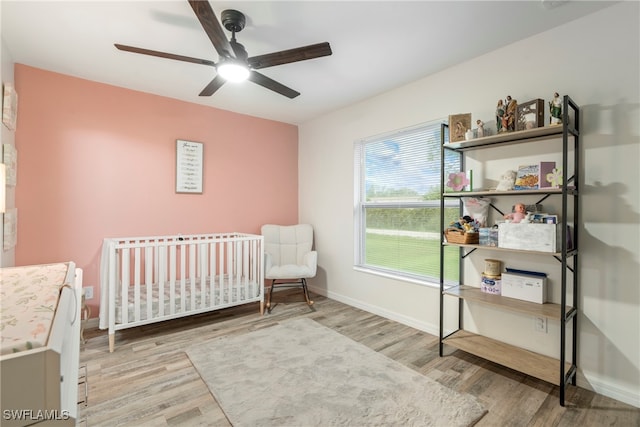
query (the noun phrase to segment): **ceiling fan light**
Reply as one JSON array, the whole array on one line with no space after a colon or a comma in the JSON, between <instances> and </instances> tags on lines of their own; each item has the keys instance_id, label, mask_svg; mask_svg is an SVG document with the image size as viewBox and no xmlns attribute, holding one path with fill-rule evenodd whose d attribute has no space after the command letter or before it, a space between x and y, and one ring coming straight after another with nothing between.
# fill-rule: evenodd
<instances>
[{"instance_id":1,"label":"ceiling fan light","mask_svg":"<svg viewBox=\"0 0 640 427\"><path fill-rule=\"evenodd\" d=\"M218 66L217 69L218 74L228 81L235 82L241 82L246 80L249 76L249 69L245 66L241 64L234 62L228 61Z\"/></svg>"}]
</instances>

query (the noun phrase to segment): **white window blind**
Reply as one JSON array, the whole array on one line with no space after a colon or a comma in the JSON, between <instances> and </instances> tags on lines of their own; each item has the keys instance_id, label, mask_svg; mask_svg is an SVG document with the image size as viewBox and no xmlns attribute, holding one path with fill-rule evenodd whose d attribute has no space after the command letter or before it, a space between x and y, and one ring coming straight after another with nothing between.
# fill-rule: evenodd
<instances>
[{"instance_id":1,"label":"white window blind","mask_svg":"<svg viewBox=\"0 0 640 427\"><path fill-rule=\"evenodd\" d=\"M354 147L355 173L355 202L356 246L355 263L357 267L383 273L429 282L437 282L439 277L439 254L441 240L440 213L441 182L440 167L442 119L384 135L364 139L356 142ZM446 221L453 221L459 217L459 203L454 203L445 209ZM460 171L459 157L455 155L446 158L446 167L452 171ZM449 269L445 274L449 279L457 280L458 271L457 262L445 263Z\"/></svg>"}]
</instances>

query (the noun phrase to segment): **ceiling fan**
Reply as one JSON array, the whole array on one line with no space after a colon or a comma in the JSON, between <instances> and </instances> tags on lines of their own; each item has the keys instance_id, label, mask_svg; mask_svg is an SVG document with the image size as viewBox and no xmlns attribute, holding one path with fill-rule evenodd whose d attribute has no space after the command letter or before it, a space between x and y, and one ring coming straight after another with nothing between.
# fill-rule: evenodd
<instances>
[{"instance_id":1,"label":"ceiling fan","mask_svg":"<svg viewBox=\"0 0 640 427\"><path fill-rule=\"evenodd\" d=\"M130 52L165 58L211 66L216 68L217 74L213 80L201 91L200 96L210 96L214 93L227 81L246 79L289 98L296 98L300 93L254 70L332 55L330 44L326 42L257 56L249 57L243 45L237 42L235 35L245 27L246 20L244 14L236 10L224 10L221 14L221 21L225 28L231 32L231 40L227 39L221 25L207 0L187 0L192 8L219 56L218 62L135 47L119 44L114 44L117 49Z\"/></svg>"}]
</instances>

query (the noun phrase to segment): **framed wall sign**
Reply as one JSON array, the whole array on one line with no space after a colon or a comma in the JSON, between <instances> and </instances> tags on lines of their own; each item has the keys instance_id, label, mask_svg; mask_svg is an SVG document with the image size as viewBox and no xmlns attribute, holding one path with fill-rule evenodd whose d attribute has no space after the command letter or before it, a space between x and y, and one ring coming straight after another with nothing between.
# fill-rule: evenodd
<instances>
[{"instance_id":1,"label":"framed wall sign","mask_svg":"<svg viewBox=\"0 0 640 427\"><path fill-rule=\"evenodd\" d=\"M201 194L203 191L203 143L183 140L176 140L176 193L197 193Z\"/></svg>"}]
</instances>

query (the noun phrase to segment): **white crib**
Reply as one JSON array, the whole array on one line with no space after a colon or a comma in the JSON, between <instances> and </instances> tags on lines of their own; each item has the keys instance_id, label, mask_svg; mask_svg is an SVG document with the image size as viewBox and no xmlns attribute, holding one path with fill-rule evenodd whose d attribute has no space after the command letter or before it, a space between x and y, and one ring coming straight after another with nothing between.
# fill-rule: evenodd
<instances>
[{"instance_id":1,"label":"white crib","mask_svg":"<svg viewBox=\"0 0 640 427\"><path fill-rule=\"evenodd\" d=\"M238 233L217 233L219 234L118 238L104 239L101 263L101 294L99 328L108 329L110 353L115 349L115 331L147 324L206 312L253 302L259 302L261 315L264 311L263 236Z\"/></svg>"}]
</instances>

